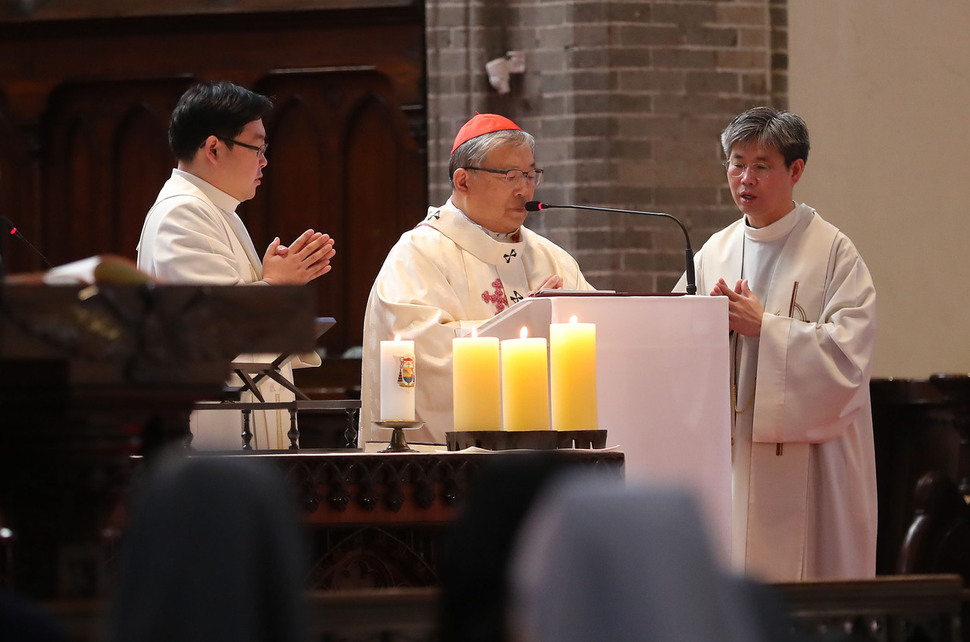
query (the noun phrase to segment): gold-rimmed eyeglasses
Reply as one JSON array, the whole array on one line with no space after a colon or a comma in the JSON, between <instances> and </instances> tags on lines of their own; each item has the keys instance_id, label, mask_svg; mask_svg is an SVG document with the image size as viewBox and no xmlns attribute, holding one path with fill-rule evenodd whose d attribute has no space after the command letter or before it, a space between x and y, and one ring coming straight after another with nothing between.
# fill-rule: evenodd
<instances>
[{"instance_id":1,"label":"gold-rimmed eyeglasses","mask_svg":"<svg viewBox=\"0 0 970 642\"><path fill-rule=\"evenodd\" d=\"M542 169L534 169L528 172L517 169L501 170L476 167L465 167L466 170L480 171L504 176L506 182L510 185L516 185L520 184L525 180L531 181L534 185L538 186L541 181L543 173Z\"/></svg>"},{"instance_id":2,"label":"gold-rimmed eyeglasses","mask_svg":"<svg viewBox=\"0 0 970 642\"><path fill-rule=\"evenodd\" d=\"M758 162L747 165L738 162L734 160L723 161L723 164L729 176L737 178L743 176L747 170L748 176L755 179L761 179L773 169L770 166L762 162Z\"/></svg>"}]
</instances>

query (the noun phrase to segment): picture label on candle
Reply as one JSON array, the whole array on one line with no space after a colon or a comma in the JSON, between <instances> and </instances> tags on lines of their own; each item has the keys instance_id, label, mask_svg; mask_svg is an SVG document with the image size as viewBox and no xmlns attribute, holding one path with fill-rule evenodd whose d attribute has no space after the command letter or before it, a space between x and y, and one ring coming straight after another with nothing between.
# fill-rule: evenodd
<instances>
[{"instance_id":1,"label":"picture label on candle","mask_svg":"<svg viewBox=\"0 0 970 642\"><path fill-rule=\"evenodd\" d=\"M382 421L415 421L415 411L416 366L413 340L401 340L399 335L392 341L381 341L380 350L381 385L380 396L380 416Z\"/></svg>"},{"instance_id":2,"label":"picture label on candle","mask_svg":"<svg viewBox=\"0 0 970 642\"><path fill-rule=\"evenodd\" d=\"M413 388L415 384L415 369L414 358L410 356L403 356L398 358L400 364L397 382L400 387L407 388Z\"/></svg>"}]
</instances>

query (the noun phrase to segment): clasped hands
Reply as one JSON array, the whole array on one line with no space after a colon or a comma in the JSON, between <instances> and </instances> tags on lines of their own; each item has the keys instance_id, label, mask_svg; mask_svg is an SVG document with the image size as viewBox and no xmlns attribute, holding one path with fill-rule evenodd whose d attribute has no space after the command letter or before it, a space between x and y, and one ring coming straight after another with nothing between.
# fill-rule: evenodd
<instances>
[{"instance_id":1,"label":"clasped hands","mask_svg":"<svg viewBox=\"0 0 970 642\"><path fill-rule=\"evenodd\" d=\"M279 237L276 237L267 249L263 259L263 281L273 285L300 285L305 284L329 272L331 268L330 261L335 254L334 241L329 235L309 229L302 234L288 246L282 245Z\"/></svg>"},{"instance_id":2,"label":"clasped hands","mask_svg":"<svg viewBox=\"0 0 970 642\"><path fill-rule=\"evenodd\" d=\"M739 279L732 290L721 277L711 291L709 296L726 296L729 301L729 329L745 336L760 336L764 310L758 298L750 289L747 279Z\"/></svg>"}]
</instances>

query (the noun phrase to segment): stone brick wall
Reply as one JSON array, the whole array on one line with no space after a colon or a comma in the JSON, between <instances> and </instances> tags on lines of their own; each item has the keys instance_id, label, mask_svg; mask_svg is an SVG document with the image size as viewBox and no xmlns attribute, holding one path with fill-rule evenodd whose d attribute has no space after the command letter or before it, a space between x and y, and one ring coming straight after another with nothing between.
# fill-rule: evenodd
<instances>
[{"instance_id":1,"label":"stone brick wall","mask_svg":"<svg viewBox=\"0 0 970 642\"><path fill-rule=\"evenodd\" d=\"M454 132L476 111L506 114L537 137L537 163L547 171L536 198L552 203L570 203L666 212L685 222L695 251L715 231L737 217L720 163L719 132L736 113L758 104L787 105L787 0L685 1L427 0L428 89L430 201L440 204L451 194L446 169ZM557 210L530 218L527 224L574 253L588 279L598 287L629 291L668 291L684 268L684 235L672 221L629 215ZM511 50L526 52L526 73L511 76L511 92L501 95L489 86L484 63Z\"/></svg>"}]
</instances>

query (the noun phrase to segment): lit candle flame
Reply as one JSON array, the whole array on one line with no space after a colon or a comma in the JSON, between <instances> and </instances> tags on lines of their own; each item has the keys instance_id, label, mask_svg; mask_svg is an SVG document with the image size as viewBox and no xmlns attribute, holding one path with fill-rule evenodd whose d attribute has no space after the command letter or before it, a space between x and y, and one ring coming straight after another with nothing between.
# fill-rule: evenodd
<instances>
[{"instance_id":1,"label":"lit candle flame","mask_svg":"<svg viewBox=\"0 0 970 642\"><path fill-rule=\"evenodd\" d=\"M569 323L574 324L578 322L578 318L577 315L572 315L569 320Z\"/></svg>"},{"instance_id":2,"label":"lit candle flame","mask_svg":"<svg viewBox=\"0 0 970 642\"><path fill-rule=\"evenodd\" d=\"M528 337L528 328L525 326L523 326L520 331L520 339L524 339Z\"/></svg>"},{"instance_id":3,"label":"lit candle flame","mask_svg":"<svg viewBox=\"0 0 970 642\"><path fill-rule=\"evenodd\" d=\"M477 333L477 327L473 327L472 329L472 333L471 334L472 338L477 338L478 334Z\"/></svg>"},{"instance_id":4,"label":"lit candle flame","mask_svg":"<svg viewBox=\"0 0 970 642\"><path fill-rule=\"evenodd\" d=\"M401 335L399 334L395 334L395 336L394 341L396 342L401 340Z\"/></svg>"}]
</instances>

